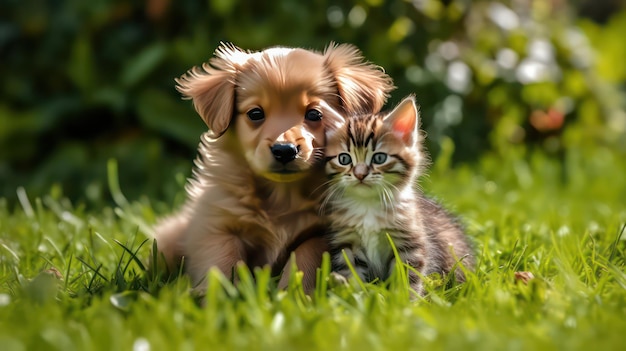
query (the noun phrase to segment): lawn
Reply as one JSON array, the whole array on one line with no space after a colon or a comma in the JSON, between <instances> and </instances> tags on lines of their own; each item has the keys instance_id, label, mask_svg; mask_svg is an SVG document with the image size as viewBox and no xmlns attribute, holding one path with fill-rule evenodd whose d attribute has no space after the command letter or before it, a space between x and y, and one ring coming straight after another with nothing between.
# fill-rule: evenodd
<instances>
[{"instance_id":1,"label":"lawn","mask_svg":"<svg viewBox=\"0 0 626 351\"><path fill-rule=\"evenodd\" d=\"M464 285L448 284L433 276L427 282L429 293L426 299L410 303L401 276L386 285L336 285L327 279L327 266L320 270L318 288L312 296L305 296L295 277L287 290L277 290L267 270L241 271L241 282L236 288L220 275L213 273L205 307L199 307L184 276L168 282L156 272L147 272L152 242L146 234L150 225L172 206L144 198L126 200L115 182L115 167L111 164L111 190L117 206L94 209L67 201L56 187L40 198L28 197L28 189L21 190L20 202L14 206L0 199L0 349L4 351L31 350L196 350L200 349L303 350L403 350L407 349L454 350L619 350L626 340L626 176L626 156L605 148L578 149L556 158L531 152L502 156L486 155L474 164L451 167L446 156L438 158L421 186L461 217L475 245L479 264ZM535 277L527 282L516 278L516 272L530 272Z\"/></svg>"}]
</instances>

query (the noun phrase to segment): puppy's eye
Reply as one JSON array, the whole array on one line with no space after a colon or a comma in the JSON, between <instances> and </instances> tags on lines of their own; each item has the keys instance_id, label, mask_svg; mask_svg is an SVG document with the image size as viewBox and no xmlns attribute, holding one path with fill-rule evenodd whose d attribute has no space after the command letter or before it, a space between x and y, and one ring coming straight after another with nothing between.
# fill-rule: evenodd
<instances>
[{"instance_id":1,"label":"puppy's eye","mask_svg":"<svg viewBox=\"0 0 626 351\"><path fill-rule=\"evenodd\" d=\"M338 160L338 162L342 165L347 165L351 164L352 160L350 155L346 153L342 153L337 156Z\"/></svg>"},{"instance_id":2,"label":"puppy's eye","mask_svg":"<svg viewBox=\"0 0 626 351\"><path fill-rule=\"evenodd\" d=\"M260 108L254 108L250 110L247 113L248 118L252 121L257 122L264 120L265 116L263 110Z\"/></svg>"},{"instance_id":3,"label":"puppy's eye","mask_svg":"<svg viewBox=\"0 0 626 351\"><path fill-rule=\"evenodd\" d=\"M388 154L379 152L380 153L375 153L372 158L372 163L377 164L383 164L387 159L387 155Z\"/></svg>"},{"instance_id":4,"label":"puppy's eye","mask_svg":"<svg viewBox=\"0 0 626 351\"><path fill-rule=\"evenodd\" d=\"M306 111L305 115L305 119L309 121L315 122L323 120L322 119L322 113L318 110L314 109L310 109Z\"/></svg>"}]
</instances>

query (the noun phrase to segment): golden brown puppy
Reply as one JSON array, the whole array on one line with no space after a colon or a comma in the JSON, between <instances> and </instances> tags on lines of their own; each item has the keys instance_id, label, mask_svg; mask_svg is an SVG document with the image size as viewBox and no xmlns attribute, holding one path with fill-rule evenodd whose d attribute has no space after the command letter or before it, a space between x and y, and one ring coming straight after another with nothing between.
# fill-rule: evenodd
<instances>
[{"instance_id":1,"label":"golden brown puppy","mask_svg":"<svg viewBox=\"0 0 626 351\"><path fill-rule=\"evenodd\" d=\"M302 49L277 47L257 52L248 52L228 44L222 44L208 63L193 68L177 80L177 89L187 98L192 100L196 110L209 127L209 132L202 135L194 170L186 188L189 197L180 212L162 221L154 230L158 248L170 269L174 269L184 255L186 269L195 287L203 291L207 271L214 266L229 277L239 261L251 267L269 265L278 274L284 269L291 252L295 252L297 268L304 272L305 289L311 289L315 283L315 270L327 245L319 236L324 232L312 192L322 184L325 176L320 164L325 143L325 118L319 104L326 104L347 114L379 111L393 86L391 80L380 68L364 61L359 51L353 46L332 44L322 53ZM283 285L288 274L283 274Z\"/></svg>"}]
</instances>

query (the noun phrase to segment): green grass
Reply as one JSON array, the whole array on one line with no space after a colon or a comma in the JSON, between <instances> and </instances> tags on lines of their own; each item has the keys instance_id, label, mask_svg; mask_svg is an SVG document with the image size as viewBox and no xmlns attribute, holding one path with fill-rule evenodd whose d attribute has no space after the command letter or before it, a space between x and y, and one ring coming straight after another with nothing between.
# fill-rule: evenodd
<instances>
[{"instance_id":1,"label":"green grass","mask_svg":"<svg viewBox=\"0 0 626 351\"><path fill-rule=\"evenodd\" d=\"M506 161L494 156L485 156L475 165L449 169L446 159L437 160L422 186L462 217L476 245L478 264L464 285L444 284L436 279L428 280L429 295L426 300L410 303L401 278L384 286L352 284L348 287L327 281L328 267L320 271L321 282L312 296L305 296L295 276L287 290L277 290L267 270L241 271L241 282L236 288L218 274L212 274L205 308L199 307L184 277L167 282L155 272L146 272L152 243L144 233L164 206L145 199L127 202L113 180L111 184L118 207L89 210L66 201L53 189L50 196L27 200L25 196L15 210L0 200L0 350L193 350L197 349L306 350L421 350L520 350L552 349L573 350L621 350L626 333L626 232L626 157L608 149L572 150L559 162L538 153L524 158L509 156ZM536 277L526 285L514 279L516 271L530 271Z\"/></svg>"}]
</instances>

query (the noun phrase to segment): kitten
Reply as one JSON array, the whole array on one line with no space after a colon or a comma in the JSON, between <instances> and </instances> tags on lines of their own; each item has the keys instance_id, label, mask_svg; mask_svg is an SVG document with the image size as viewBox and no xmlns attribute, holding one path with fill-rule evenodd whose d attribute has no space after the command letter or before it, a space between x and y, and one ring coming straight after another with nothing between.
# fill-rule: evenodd
<instances>
[{"instance_id":1,"label":"kitten","mask_svg":"<svg viewBox=\"0 0 626 351\"><path fill-rule=\"evenodd\" d=\"M419 130L419 113L413 95L404 99L392 112L356 116L348 118L328 133L326 172L329 178L328 187L322 198L322 207L328 215L331 231L330 240L333 271L347 278L351 275L342 250L359 276L363 281L386 280L394 270L396 261L387 234L391 237L401 261L413 267L419 274L409 269L409 280L412 289L420 295L424 294L420 275L425 276L434 273L447 274L452 272L458 260L462 259L465 267L471 268L474 262L468 239L455 219L434 201L424 196L415 184L427 156L421 148L421 136ZM458 268L455 272L457 281L464 281L464 275Z\"/></svg>"}]
</instances>

